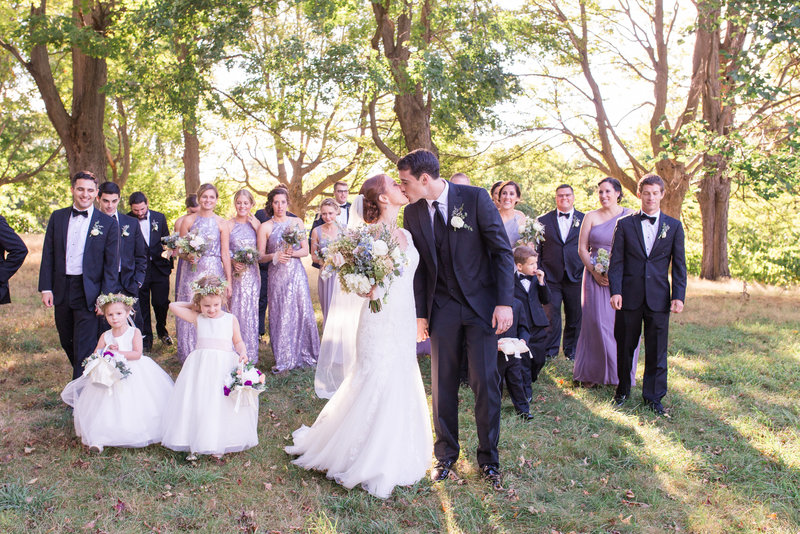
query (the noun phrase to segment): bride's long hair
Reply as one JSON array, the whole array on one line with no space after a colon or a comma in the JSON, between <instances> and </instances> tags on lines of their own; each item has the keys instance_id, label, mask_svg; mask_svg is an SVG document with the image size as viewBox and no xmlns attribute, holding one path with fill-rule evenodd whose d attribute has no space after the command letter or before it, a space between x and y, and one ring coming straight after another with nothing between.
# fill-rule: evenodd
<instances>
[{"instance_id":1,"label":"bride's long hair","mask_svg":"<svg viewBox=\"0 0 800 534\"><path fill-rule=\"evenodd\" d=\"M381 209L378 201L379 195L386 193L386 174L379 174L367 179L361 187L359 194L363 196L363 218L366 223L374 223L380 217Z\"/></svg>"}]
</instances>

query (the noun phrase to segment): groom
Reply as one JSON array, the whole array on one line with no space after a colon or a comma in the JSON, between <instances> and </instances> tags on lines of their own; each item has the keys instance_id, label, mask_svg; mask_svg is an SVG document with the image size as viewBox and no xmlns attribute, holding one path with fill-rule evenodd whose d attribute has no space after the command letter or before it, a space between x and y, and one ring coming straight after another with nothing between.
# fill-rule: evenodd
<instances>
[{"instance_id":1,"label":"groom","mask_svg":"<svg viewBox=\"0 0 800 534\"><path fill-rule=\"evenodd\" d=\"M439 162L431 151L418 149L401 158L397 164L402 189L411 202L404 211L404 227L410 232L421 259L414 278L414 284L419 342L430 336L432 348L431 373L434 427L438 436L433 449L437 460L430 477L436 482L447 479L459 455L458 414L459 365L462 348L466 342L470 384L475 396L475 414L478 437L477 459L483 475L495 489L502 489L498 450L501 395L498 385L496 334L506 331L512 324L513 279L514 263L507 236L498 212L487 192L480 188L453 184L439 177Z\"/></svg>"},{"instance_id":2,"label":"groom","mask_svg":"<svg viewBox=\"0 0 800 534\"><path fill-rule=\"evenodd\" d=\"M667 391L667 355L669 318L670 312L679 313L683 310L687 279L684 245L684 232L680 221L660 212L660 204L665 188L664 181L656 174L647 174L639 181L637 193L641 201L641 211L619 219L615 228L608 275L611 295L610 301L612 308L616 310L614 334L617 345L617 367L619 380L613 403L620 408L630 396L631 382L630 376L634 352L639 342L643 323L646 356L642 390L642 396L651 409L659 415L667 415L661 402ZM670 292L670 264L672 278Z\"/></svg>"}]
</instances>

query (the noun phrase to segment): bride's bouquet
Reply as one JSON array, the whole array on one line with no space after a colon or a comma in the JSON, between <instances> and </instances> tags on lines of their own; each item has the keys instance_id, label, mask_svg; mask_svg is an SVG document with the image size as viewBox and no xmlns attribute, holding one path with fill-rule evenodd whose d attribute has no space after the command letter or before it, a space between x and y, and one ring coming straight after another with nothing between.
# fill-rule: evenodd
<instances>
[{"instance_id":1,"label":"bride's bouquet","mask_svg":"<svg viewBox=\"0 0 800 534\"><path fill-rule=\"evenodd\" d=\"M178 252L180 253L198 258L208 249L209 245L205 238L196 230L192 230L182 237L178 239L176 243ZM196 272L197 268L196 264L192 262L191 267L192 272Z\"/></svg>"},{"instance_id":2,"label":"bride's bouquet","mask_svg":"<svg viewBox=\"0 0 800 534\"><path fill-rule=\"evenodd\" d=\"M266 389L265 380L265 375L251 363L239 363L237 367L232 370L223 387L223 395L228 396L233 395L236 399L235 412L238 412L241 403L244 402L246 406L253 406L257 405L257 396Z\"/></svg>"},{"instance_id":3,"label":"bride's bouquet","mask_svg":"<svg viewBox=\"0 0 800 534\"><path fill-rule=\"evenodd\" d=\"M254 248L245 246L239 249L232 253L232 259L237 262L248 266L253 265L258 263L259 256L259 252ZM241 273L235 273L234 276L239 276Z\"/></svg>"},{"instance_id":4,"label":"bride's bouquet","mask_svg":"<svg viewBox=\"0 0 800 534\"><path fill-rule=\"evenodd\" d=\"M604 275L608 273L609 266L610 262L610 254L608 250L603 248L600 248L594 261L594 271L598 272L599 274Z\"/></svg>"},{"instance_id":5,"label":"bride's bouquet","mask_svg":"<svg viewBox=\"0 0 800 534\"><path fill-rule=\"evenodd\" d=\"M173 253L178 247L178 241L180 240L180 236L178 232L174 232L168 236L160 238L162 243L165 248L161 256L165 259L169 259L172 257Z\"/></svg>"},{"instance_id":6,"label":"bride's bouquet","mask_svg":"<svg viewBox=\"0 0 800 534\"><path fill-rule=\"evenodd\" d=\"M118 381L128 377L132 373L127 364L127 359L121 354L117 352L105 349L101 349L88 357L81 363L84 368L83 374L93 383L107 387L110 395L112 394L111 387Z\"/></svg>"},{"instance_id":7,"label":"bride's bouquet","mask_svg":"<svg viewBox=\"0 0 800 534\"><path fill-rule=\"evenodd\" d=\"M325 260L321 274L325 279L336 273L343 291L363 295L374 289L372 298L369 302L369 308L374 313L379 312L386 297L386 293L394 278L400 275L406 262L405 255L394 238L389 228L384 225L363 225L353 229L348 229L326 247Z\"/></svg>"},{"instance_id":8,"label":"bride's bouquet","mask_svg":"<svg viewBox=\"0 0 800 534\"><path fill-rule=\"evenodd\" d=\"M519 227L518 229L520 237L518 244L534 243L537 245L544 241L544 233L545 229L544 225L535 218L531 217L526 217L523 223Z\"/></svg>"}]
</instances>

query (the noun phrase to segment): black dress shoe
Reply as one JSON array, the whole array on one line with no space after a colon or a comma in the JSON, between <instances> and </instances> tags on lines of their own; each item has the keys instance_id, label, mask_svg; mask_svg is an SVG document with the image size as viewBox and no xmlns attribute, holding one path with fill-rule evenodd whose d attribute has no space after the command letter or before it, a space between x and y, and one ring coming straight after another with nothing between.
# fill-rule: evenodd
<instances>
[{"instance_id":1,"label":"black dress shoe","mask_svg":"<svg viewBox=\"0 0 800 534\"><path fill-rule=\"evenodd\" d=\"M172 345L173 341L171 337L167 334L160 336L160 338L161 342L165 345Z\"/></svg>"},{"instance_id":2,"label":"black dress shoe","mask_svg":"<svg viewBox=\"0 0 800 534\"><path fill-rule=\"evenodd\" d=\"M615 407L619 408L623 406L626 401L627 401L628 397L627 395L622 394L620 395L615 395L612 401L612 403Z\"/></svg>"},{"instance_id":3,"label":"black dress shoe","mask_svg":"<svg viewBox=\"0 0 800 534\"><path fill-rule=\"evenodd\" d=\"M503 491L502 482L502 476L498 466L491 464L487 464L481 467L483 478L488 482L489 482L493 489L497 491Z\"/></svg>"},{"instance_id":4,"label":"black dress shoe","mask_svg":"<svg viewBox=\"0 0 800 534\"><path fill-rule=\"evenodd\" d=\"M529 422L534 419L534 416L528 412L517 412L517 417L521 419L524 422Z\"/></svg>"},{"instance_id":5,"label":"black dress shoe","mask_svg":"<svg viewBox=\"0 0 800 534\"><path fill-rule=\"evenodd\" d=\"M150 344L143 344L143 352L146 353L150 353L152 350L152 345Z\"/></svg>"},{"instance_id":6,"label":"black dress shoe","mask_svg":"<svg viewBox=\"0 0 800 534\"><path fill-rule=\"evenodd\" d=\"M436 482L443 481L448 479L452 470L453 460L437 460L432 469L431 474L431 481Z\"/></svg>"},{"instance_id":7,"label":"black dress shoe","mask_svg":"<svg viewBox=\"0 0 800 534\"><path fill-rule=\"evenodd\" d=\"M666 417L670 418L669 414L668 414L663 406L660 402L649 402L649 406L657 415Z\"/></svg>"}]
</instances>

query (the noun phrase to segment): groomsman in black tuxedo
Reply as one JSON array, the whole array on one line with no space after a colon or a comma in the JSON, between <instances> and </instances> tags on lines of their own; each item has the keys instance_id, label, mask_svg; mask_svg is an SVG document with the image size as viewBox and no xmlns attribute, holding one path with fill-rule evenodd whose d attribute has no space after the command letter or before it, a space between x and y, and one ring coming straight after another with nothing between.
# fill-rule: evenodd
<instances>
[{"instance_id":1,"label":"groomsman in black tuxedo","mask_svg":"<svg viewBox=\"0 0 800 534\"><path fill-rule=\"evenodd\" d=\"M549 322L549 337L544 346L547 359L557 356L562 340L562 331L561 308L563 303L565 319L563 330L563 352L568 359L574 360L576 346L581 324L581 292L582 276L584 267L578 254L578 239L584 214L574 209L574 193L571 186L564 184L556 188L556 202L557 208L537 218L545 227L544 240L539 246L539 262L545 273L545 277L551 293L551 303L545 306Z\"/></svg>"},{"instance_id":2,"label":"groomsman in black tuxedo","mask_svg":"<svg viewBox=\"0 0 800 534\"><path fill-rule=\"evenodd\" d=\"M642 396L651 409L660 415L666 415L661 401L667 391L667 357L669 318L670 312L681 313L684 306L687 278L684 244L684 231L680 221L660 212L660 203L664 193L664 182L658 175L648 174L638 182L638 195L641 200L641 211L619 219L615 228L608 275L612 306L616 311L614 334L617 345L617 366L619 381L613 403L620 408L629 397L631 388L630 377L634 351L638 343L644 323L645 365L642 387ZM671 269L671 291L670 286L670 265Z\"/></svg>"},{"instance_id":3,"label":"groomsman in black tuxedo","mask_svg":"<svg viewBox=\"0 0 800 534\"><path fill-rule=\"evenodd\" d=\"M21 266L28 252L28 249L22 240L9 225L4 217L0 215L0 304L7 304L11 302L10 297L9 280L17 271Z\"/></svg>"},{"instance_id":4,"label":"groomsman in black tuxedo","mask_svg":"<svg viewBox=\"0 0 800 534\"><path fill-rule=\"evenodd\" d=\"M340 212L337 217L337 223L343 227L346 227L349 219L349 210L352 204L348 202L349 186L345 181L339 181L334 184L334 199L340 207ZM318 215L313 222L310 230L309 231L309 247L311 240L311 235L314 229L325 222ZM319 269L321 266L313 261L312 266Z\"/></svg>"},{"instance_id":5,"label":"groomsman in black tuxedo","mask_svg":"<svg viewBox=\"0 0 800 534\"><path fill-rule=\"evenodd\" d=\"M458 396L461 355L466 340L469 381L475 397L474 411L478 438L477 459L483 477L496 489L502 489L498 448L501 399L497 363L497 335L506 331L513 325L514 275L513 256L502 221L487 192L481 188L453 184L439 177L439 161L432 152L418 148L397 162L402 189L411 202L404 210L404 226L411 234L420 257L414 280L418 332L417 341L423 341L430 335L432 349L431 382L434 426L436 433L434 451L437 461L430 476L435 481L447 480L460 451L458 432Z\"/></svg>"},{"instance_id":6,"label":"groomsman in black tuxedo","mask_svg":"<svg viewBox=\"0 0 800 534\"><path fill-rule=\"evenodd\" d=\"M136 218L144 241L147 260L147 266L144 281L139 291L138 296L142 314L143 328L143 347L146 352L151 351L154 339L150 311L151 301L155 317L157 334L164 345L172 345L173 341L168 332L166 325L169 300L170 275L173 264L172 259L165 259L162 255L164 249L161 238L170 235L166 218L164 214L150 209L147 197L141 192L133 192L129 198L129 205L131 210L128 215Z\"/></svg>"},{"instance_id":7,"label":"groomsman in black tuxedo","mask_svg":"<svg viewBox=\"0 0 800 534\"><path fill-rule=\"evenodd\" d=\"M119 258L119 283L122 293L138 299L140 290L145 280L147 264L147 257L144 238L142 237L138 222L135 218L119 213L118 208L120 200L120 189L118 185L112 182L105 182L99 186L98 204L102 212L116 220L119 228L118 254ZM133 320L136 327L142 330L143 324L138 300L134 305L134 313ZM100 334L110 327L102 315L99 322Z\"/></svg>"},{"instance_id":8,"label":"groomsman in black tuxedo","mask_svg":"<svg viewBox=\"0 0 800 534\"><path fill-rule=\"evenodd\" d=\"M118 251L119 229L115 220L94 207L94 201L98 193L96 177L90 172L81 170L71 178L72 207L56 210L49 219L43 245L38 288L42 295L42 301L45 306L54 308L55 322L61 344L73 368L73 379L82 375L82 361L91 354L97 343L98 335L98 325L95 302L99 294L119 291L119 268Z\"/></svg>"}]
</instances>

